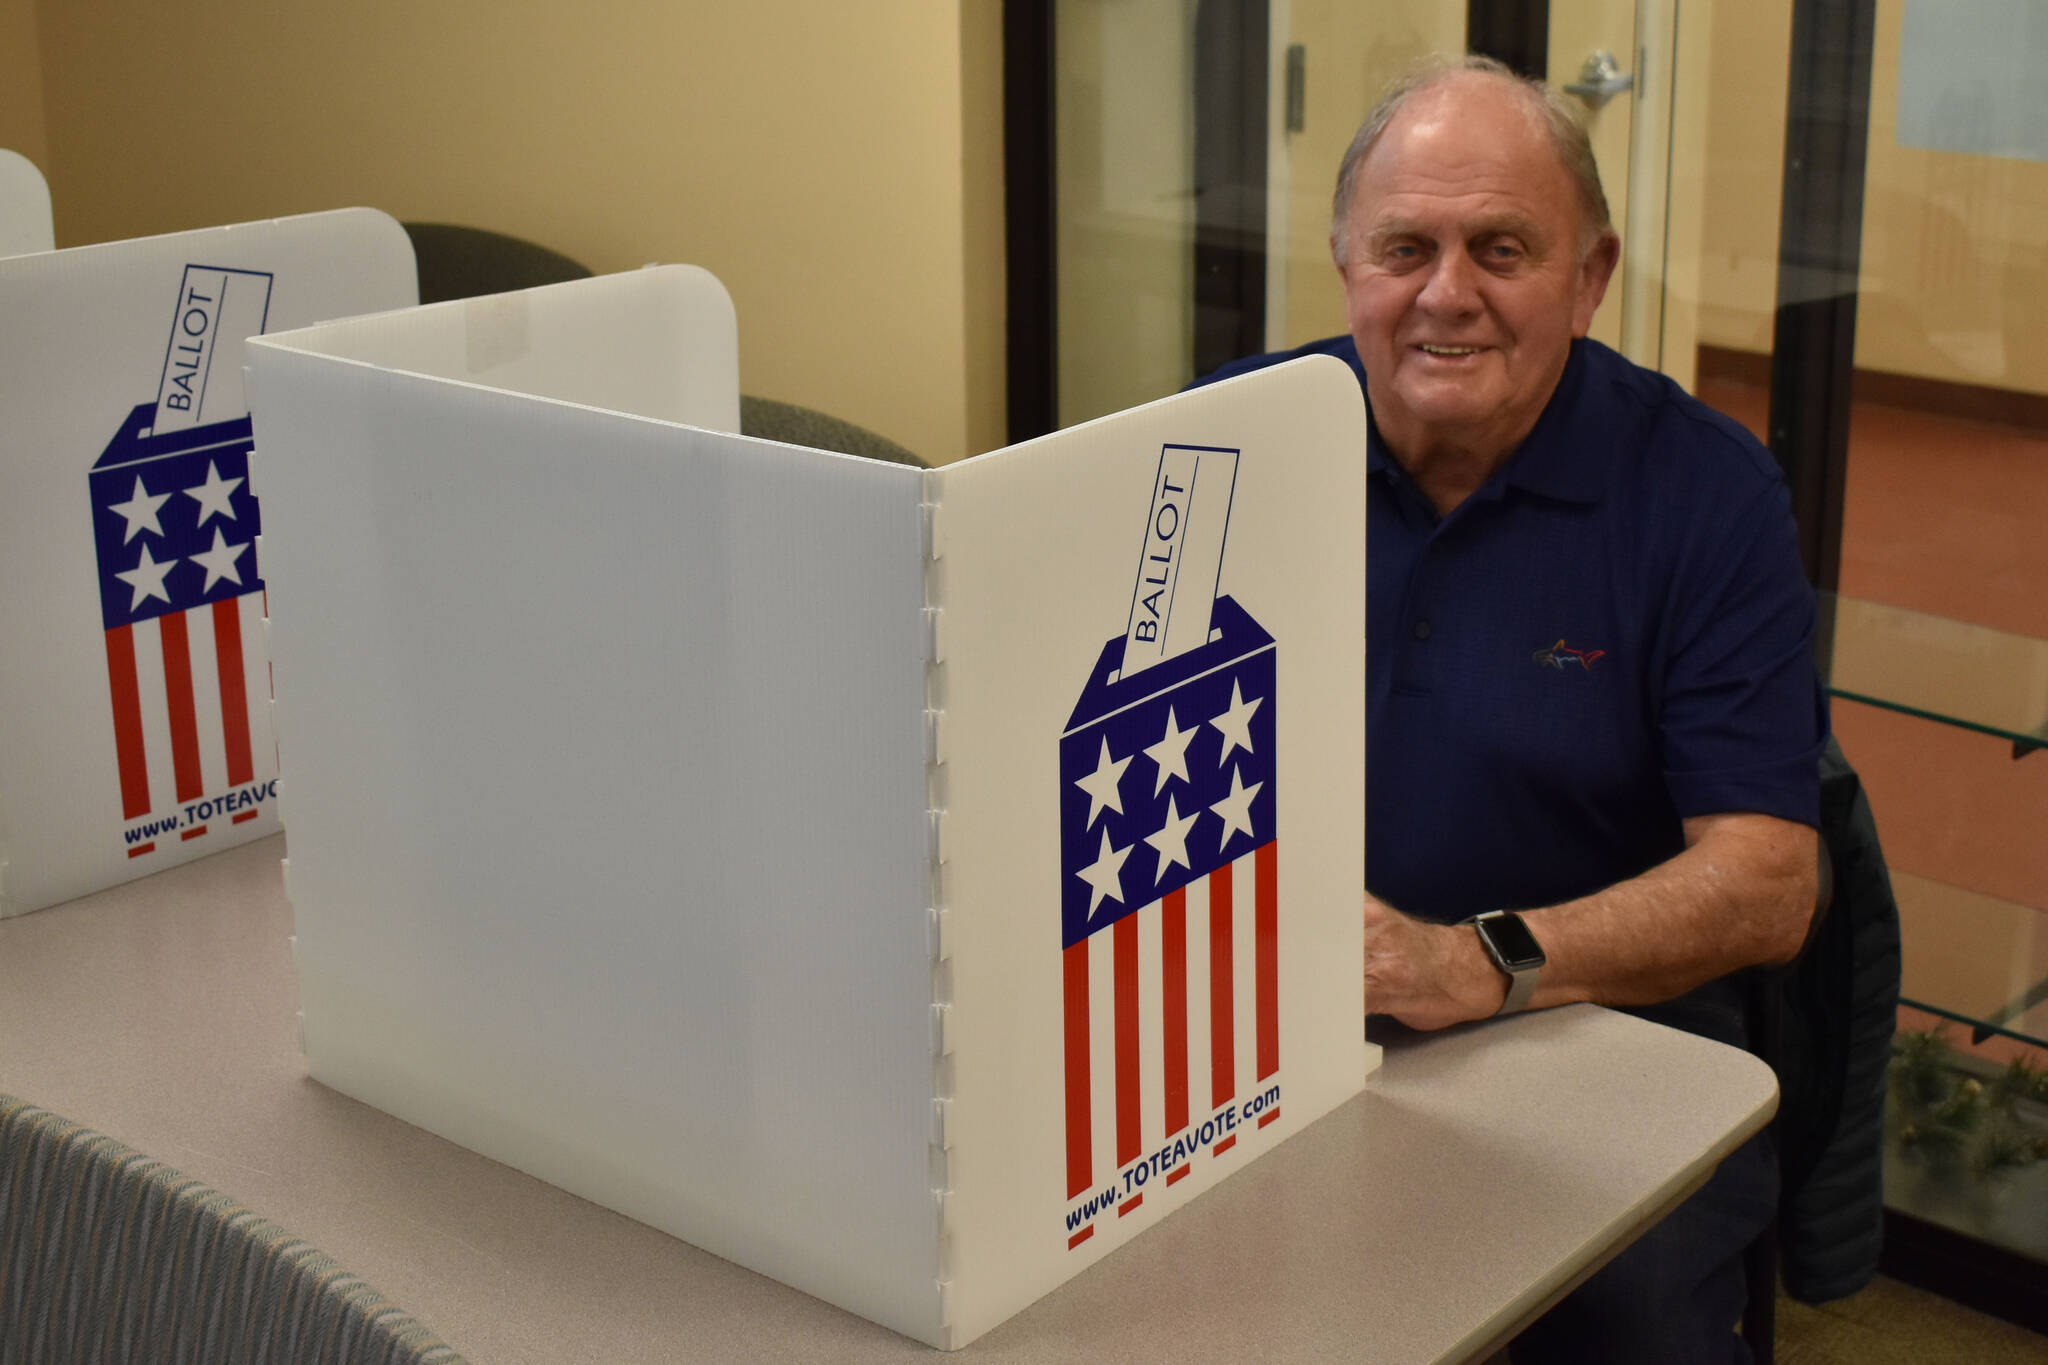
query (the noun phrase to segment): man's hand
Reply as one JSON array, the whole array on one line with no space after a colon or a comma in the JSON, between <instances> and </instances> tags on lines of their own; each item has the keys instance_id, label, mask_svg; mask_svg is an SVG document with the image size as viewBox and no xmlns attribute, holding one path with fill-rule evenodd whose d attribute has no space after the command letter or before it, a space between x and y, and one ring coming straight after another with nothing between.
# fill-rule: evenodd
<instances>
[{"instance_id":1,"label":"man's hand","mask_svg":"<svg viewBox=\"0 0 2048 1365\"><path fill-rule=\"evenodd\" d=\"M1687 818L1685 851L1633 878L1579 899L1524 912L1524 920L1545 950L1547 961L1529 1008L1545 1008L1581 1000L1613 1006L1644 1005L1675 998L1729 972L1758 963L1783 963L1795 957L1813 920L1821 848L1814 829L1754 812ZM1469 925L1440 925L1402 914L1367 893L1364 903L1366 1012L1393 1016L1411 1027L1427 1029L1492 1016L1504 1000L1508 984Z\"/></svg>"},{"instance_id":2,"label":"man's hand","mask_svg":"<svg viewBox=\"0 0 2048 1365\"><path fill-rule=\"evenodd\" d=\"M1492 963L1471 926L1434 924L1403 914L1367 893L1364 898L1364 978L1367 1013L1391 1015L1410 1028L1432 1029L1496 1014L1505 997L1509 983L1503 973Z\"/></svg>"}]
</instances>

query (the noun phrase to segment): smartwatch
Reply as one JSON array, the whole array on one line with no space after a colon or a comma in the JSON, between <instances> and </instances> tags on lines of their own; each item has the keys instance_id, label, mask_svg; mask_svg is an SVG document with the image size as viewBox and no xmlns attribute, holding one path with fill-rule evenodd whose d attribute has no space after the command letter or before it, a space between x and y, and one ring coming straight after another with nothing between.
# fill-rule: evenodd
<instances>
[{"instance_id":1,"label":"smartwatch","mask_svg":"<svg viewBox=\"0 0 2048 1365\"><path fill-rule=\"evenodd\" d=\"M1524 1008L1535 991L1541 970L1546 962L1545 954L1521 915L1513 911L1496 910L1477 915L1467 922L1473 925L1486 952L1497 968L1509 978L1509 989L1497 1014L1513 1013Z\"/></svg>"}]
</instances>

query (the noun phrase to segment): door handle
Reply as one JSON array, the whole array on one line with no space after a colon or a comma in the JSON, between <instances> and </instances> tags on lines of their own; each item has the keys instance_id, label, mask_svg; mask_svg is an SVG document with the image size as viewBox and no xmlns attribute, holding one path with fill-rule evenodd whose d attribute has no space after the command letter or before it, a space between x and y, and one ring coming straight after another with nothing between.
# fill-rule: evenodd
<instances>
[{"instance_id":1,"label":"door handle","mask_svg":"<svg viewBox=\"0 0 2048 1365\"><path fill-rule=\"evenodd\" d=\"M1631 73L1622 72L1614 55L1604 50L1597 50L1589 55L1580 72L1578 80L1563 87L1566 92L1578 97L1596 111L1616 95L1633 90L1634 78Z\"/></svg>"}]
</instances>

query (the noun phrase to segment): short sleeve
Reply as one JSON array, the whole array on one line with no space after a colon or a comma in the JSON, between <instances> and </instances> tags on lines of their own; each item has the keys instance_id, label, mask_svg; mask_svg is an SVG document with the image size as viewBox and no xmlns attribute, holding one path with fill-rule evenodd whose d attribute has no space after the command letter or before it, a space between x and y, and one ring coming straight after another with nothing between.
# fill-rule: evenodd
<instances>
[{"instance_id":1,"label":"short sleeve","mask_svg":"<svg viewBox=\"0 0 2048 1365\"><path fill-rule=\"evenodd\" d=\"M1801 565L1788 497L1772 466L1767 478L1758 472L1759 451L1729 450L1718 440L1705 458L1726 458L1738 465L1731 492L1696 488L1698 511L1674 563L1666 599L1666 647L1658 712L1665 782L1680 817L1751 811L1819 827L1818 759L1830 730L1827 709L1814 664L1815 602ZM1717 505L1733 509L1714 516Z\"/></svg>"}]
</instances>

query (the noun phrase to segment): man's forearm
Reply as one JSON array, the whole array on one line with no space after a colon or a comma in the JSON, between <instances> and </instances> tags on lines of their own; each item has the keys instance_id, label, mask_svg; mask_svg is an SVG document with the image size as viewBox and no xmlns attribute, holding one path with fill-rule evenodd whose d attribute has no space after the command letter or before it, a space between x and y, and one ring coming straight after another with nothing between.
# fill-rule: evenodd
<instances>
[{"instance_id":1,"label":"man's forearm","mask_svg":"<svg viewBox=\"0 0 2048 1365\"><path fill-rule=\"evenodd\" d=\"M1667 862L1594 895L1525 914L1548 959L1531 1005L1543 1007L1583 1000L1612 1005L1642 1005L1670 999L1744 966L1789 961L1801 947L1815 907L1818 885L1819 836L1810 827L1753 813L1701 817L1686 822L1687 848Z\"/></svg>"},{"instance_id":2,"label":"man's forearm","mask_svg":"<svg viewBox=\"0 0 2048 1365\"><path fill-rule=\"evenodd\" d=\"M1583 1001L1612 1005L1643 1005L1671 999L1730 972L1755 964L1787 961L1799 951L1812 918L1819 880L1819 840L1810 827L1758 814L1732 814L1686 821L1687 849L1661 865L1594 895L1523 913L1547 958L1529 1006L1538 1008ZM1368 894L1365 899L1365 980L1368 1011L1393 1015L1414 1027L1433 1028L1492 1015L1501 1005L1507 985L1470 926L1431 923L1401 913Z\"/></svg>"}]
</instances>

